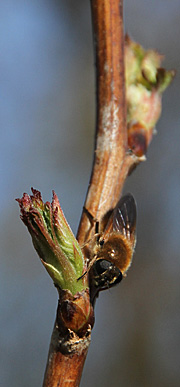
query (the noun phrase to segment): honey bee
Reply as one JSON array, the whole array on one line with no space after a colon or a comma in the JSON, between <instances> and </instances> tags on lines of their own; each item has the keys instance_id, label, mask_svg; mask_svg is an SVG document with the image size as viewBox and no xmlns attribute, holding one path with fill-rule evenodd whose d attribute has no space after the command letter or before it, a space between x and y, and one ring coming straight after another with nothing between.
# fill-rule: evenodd
<instances>
[{"instance_id":1,"label":"honey bee","mask_svg":"<svg viewBox=\"0 0 180 387\"><path fill-rule=\"evenodd\" d=\"M93 302L99 291L109 288L119 283L125 275L131 264L136 241L136 205L135 200L132 194L128 193L121 198L118 202L111 215L103 232L98 234L94 248L94 255L88 267L90 284L91 298L92 302Z\"/></svg>"}]
</instances>

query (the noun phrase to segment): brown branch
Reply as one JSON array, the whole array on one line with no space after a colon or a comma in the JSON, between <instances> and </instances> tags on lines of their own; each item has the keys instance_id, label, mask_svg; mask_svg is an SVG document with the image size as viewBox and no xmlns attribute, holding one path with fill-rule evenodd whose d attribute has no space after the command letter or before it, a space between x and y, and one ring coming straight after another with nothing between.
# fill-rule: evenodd
<instances>
[{"instance_id":1,"label":"brown branch","mask_svg":"<svg viewBox=\"0 0 180 387\"><path fill-rule=\"evenodd\" d=\"M123 1L115 0L91 0L96 60L97 82L97 113L96 136L94 163L85 205L86 211L84 209L78 231L78 240L81 245L86 240L92 229L92 224L87 213L88 211L95 219L101 219L108 211L114 207L119 197L126 177L130 168L136 161L136 157L128 152L127 143L126 116L125 91L124 70L124 44L123 21ZM56 323L53 331L44 383L43 387L58 387L79 386L80 379L90 340L90 334L88 329L81 337L71 332L67 334L63 333L61 337ZM75 345L69 345L72 338ZM69 349L64 353L64 348Z\"/></svg>"},{"instance_id":2,"label":"brown branch","mask_svg":"<svg viewBox=\"0 0 180 387\"><path fill-rule=\"evenodd\" d=\"M150 50L146 51L137 43L126 37L125 53L126 67L126 89L127 113L125 99L124 54L123 12L123 0L91 0L92 15L96 61L97 95L97 115L94 160L91 178L83 211L77 237L82 249L72 233L62 211L56 194L53 192L52 203L44 203L40 192L32 188L32 196L24 193L21 199L16 199L20 207L20 217L27 227L30 234L35 248L43 264L51 277L59 293L57 313L54 329L52 335L43 387L68 387L79 386L81 376L91 337L91 332L94 322L94 303L99 291L110 287L121 281L130 265L135 242L135 229L136 207L132 195L127 195L119 200L120 195L126 178L130 171L141 161L145 159L145 153L152 138L154 126L160 115L162 93L172 80L174 73L161 68L161 57L157 52ZM93 247L96 221L100 224L99 238ZM122 226L124 234L119 226L123 218L123 212L126 213ZM114 209L113 216L109 214Z\"/></svg>"},{"instance_id":3,"label":"brown branch","mask_svg":"<svg viewBox=\"0 0 180 387\"><path fill-rule=\"evenodd\" d=\"M85 242L90 235L92 225L87 214L89 212L93 218L99 220L110 210L114 207L120 196L125 179L132 165L138 161L135 155L128 152L127 141L126 114L125 89L124 68L124 43L123 20L123 1L115 0L91 0L92 14L92 18L94 30L94 36L96 60L97 103L96 141L93 168L89 187L85 203L85 210L83 212L77 236L78 240L81 245Z\"/></svg>"},{"instance_id":4,"label":"brown branch","mask_svg":"<svg viewBox=\"0 0 180 387\"><path fill-rule=\"evenodd\" d=\"M52 335L48 358L46 370L45 374L44 379L43 387L78 387L81 379L82 372L88 349L90 341L90 330L88 329L85 335L80 339L77 335L72 332L66 336L63 331L61 336L58 326L56 322Z\"/></svg>"}]
</instances>

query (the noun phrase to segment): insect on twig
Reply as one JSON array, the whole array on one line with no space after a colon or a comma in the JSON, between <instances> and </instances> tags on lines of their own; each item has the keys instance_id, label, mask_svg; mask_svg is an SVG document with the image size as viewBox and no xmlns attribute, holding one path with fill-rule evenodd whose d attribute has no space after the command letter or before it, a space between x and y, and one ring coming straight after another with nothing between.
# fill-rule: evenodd
<instances>
[{"instance_id":1,"label":"insect on twig","mask_svg":"<svg viewBox=\"0 0 180 387\"><path fill-rule=\"evenodd\" d=\"M92 249L93 251L93 256L89 263L87 271L78 279L84 277L88 272L89 274L91 294L91 301L93 302L99 291L109 288L119 283L126 274L127 271L131 264L136 241L136 205L135 200L132 194L128 193L121 198L111 214L103 232L99 232L99 222L96 222L95 227L95 241ZM87 244L91 242L92 238L85 243L83 247Z\"/></svg>"}]
</instances>

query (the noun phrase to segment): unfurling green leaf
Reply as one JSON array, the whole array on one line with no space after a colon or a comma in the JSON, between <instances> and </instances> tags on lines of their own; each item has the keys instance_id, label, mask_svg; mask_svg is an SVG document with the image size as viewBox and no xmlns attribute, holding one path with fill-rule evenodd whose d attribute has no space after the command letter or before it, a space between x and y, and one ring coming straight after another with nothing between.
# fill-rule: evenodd
<instances>
[{"instance_id":1,"label":"unfurling green leaf","mask_svg":"<svg viewBox=\"0 0 180 387\"><path fill-rule=\"evenodd\" d=\"M30 196L25 193L21 199L17 199L21 210L21 219L27 227L31 235L34 246L43 264L57 287L64 290L69 290L74 295L78 292L80 292L88 287L86 276L78 280L78 278L82 276L84 265L84 258L81 249L68 224L65 218L61 208L56 194L53 191L53 199L51 205L49 202L43 203L40 191L33 189L32 190L33 195Z\"/></svg>"}]
</instances>

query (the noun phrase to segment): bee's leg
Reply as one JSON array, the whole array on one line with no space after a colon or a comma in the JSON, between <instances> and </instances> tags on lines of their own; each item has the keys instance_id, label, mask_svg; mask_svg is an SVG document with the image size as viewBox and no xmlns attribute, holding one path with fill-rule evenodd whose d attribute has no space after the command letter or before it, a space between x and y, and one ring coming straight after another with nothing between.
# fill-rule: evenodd
<instances>
[{"instance_id":1,"label":"bee's leg","mask_svg":"<svg viewBox=\"0 0 180 387\"><path fill-rule=\"evenodd\" d=\"M89 235L93 227L95 227L94 235L87 239L81 247L81 249L82 249L88 245L94 238L97 238L97 242L98 241L100 236L99 235L99 223L93 216L85 206L83 206L83 212L86 213L87 216L90 222L91 227L88 233ZM89 262L87 270L77 279L77 281L83 278L89 271L93 265L97 257L94 254L94 256Z\"/></svg>"},{"instance_id":2,"label":"bee's leg","mask_svg":"<svg viewBox=\"0 0 180 387\"><path fill-rule=\"evenodd\" d=\"M83 206L83 210L87 215L92 226L92 228L95 224L95 234L99 234L99 221L95 218L93 216L89 211L90 210L87 210L85 206Z\"/></svg>"},{"instance_id":3,"label":"bee's leg","mask_svg":"<svg viewBox=\"0 0 180 387\"><path fill-rule=\"evenodd\" d=\"M89 209L88 211L84 205L83 208L83 209L85 213L86 213L93 228L94 225L95 227L95 236L99 234L99 221L95 218L93 216L89 211Z\"/></svg>"},{"instance_id":4,"label":"bee's leg","mask_svg":"<svg viewBox=\"0 0 180 387\"><path fill-rule=\"evenodd\" d=\"M96 222L97 222L95 218L94 217L85 206L83 206L83 210L86 214L90 222L92 227L93 227Z\"/></svg>"},{"instance_id":5,"label":"bee's leg","mask_svg":"<svg viewBox=\"0 0 180 387\"><path fill-rule=\"evenodd\" d=\"M99 221L96 221L95 228L95 234L99 234Z\"/></svg>"},{"instance_id":6,"label":"bee's leg","mask_svg":"<svg viewBox=\"0 0 180 387\"><path fill-rule=\"evenodd\" d=\"M79 281L81 279L89 272L97 258L97 255L95 255L91 261L90 260L87 270L76 280Z\"/></svg>"},{"instance_id":7,"label":"bee's leg","mask_svg":"<svg viewBox=\"0 0 180 387\"><path fill-rule=\"evenodd\" d=\"M78 281L84 277L88 272L87 269L78 279L77 277L77 281Z\"/></svg>"},{"instance_id":8,"label":"bee's leg","mask_svg":"<svg viewBox=\"0 0 180 387\"><path fill-rule=\"evenodd\" d=\"M81 247L82 250L86 245L90 243L93 238L97 236L98 238L99 230L99 221L97 221L89 211L90 210L87 210L85 206L83 206L83 210L86 214L90 222L91 226L90 231L89 229L88 234L90 234L92 228L95 227L95 231L93 237L88 238L85 242Z\"/></svg>"}]
</instances>

